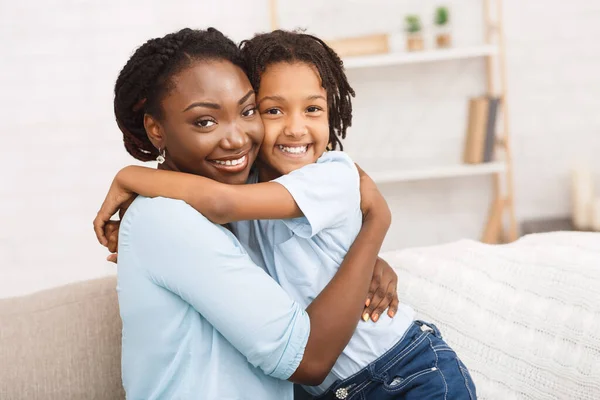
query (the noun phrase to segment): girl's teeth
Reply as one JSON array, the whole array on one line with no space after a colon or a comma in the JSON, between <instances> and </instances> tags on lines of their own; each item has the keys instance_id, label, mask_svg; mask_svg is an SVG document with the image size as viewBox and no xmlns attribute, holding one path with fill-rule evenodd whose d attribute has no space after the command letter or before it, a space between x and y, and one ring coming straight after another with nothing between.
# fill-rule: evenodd
<instances>
[{"instance_id":1,"label":"girl's teeth","mask_svg":"<svg viewBox=\"0 0 600 400\"><path fill-rule=\"evenodd\" d=\"M247 156L244 156L239 159L233 160L225 160L227 161L216 160L214 161L216 164L229 166L233 166L241 164L245 161L245 157Z\"/></svg>"},{"instance_id":2,"label":"girl's teeth","mask_svg":"<svg viewBox=\"0 0 600 400\"><path fill-rule=\"evenodd\" d=\"M279 147L282 151L294 154L301 154L306 152L308 145L296 147L290 147L279 145Z\"/></svg>"}]
</instances>

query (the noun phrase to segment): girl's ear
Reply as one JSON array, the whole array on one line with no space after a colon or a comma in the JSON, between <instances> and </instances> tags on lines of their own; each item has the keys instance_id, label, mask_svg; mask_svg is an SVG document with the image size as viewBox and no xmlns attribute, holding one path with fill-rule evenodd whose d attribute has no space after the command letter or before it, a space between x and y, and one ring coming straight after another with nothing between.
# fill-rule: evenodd
<instances>
[{"instance_id":1,"label":"girl's ear","mask_svg":"<svg viewBox=\"0 0 600 400\"><path fill-rule=\"evenodd\" d=\"M158 120L149 114L145 113L144 116L144 127L146 131L148 137L154 146L156 148L160 150L166 148L166 138L162 126Z\"/></svg>"}]
</instances>

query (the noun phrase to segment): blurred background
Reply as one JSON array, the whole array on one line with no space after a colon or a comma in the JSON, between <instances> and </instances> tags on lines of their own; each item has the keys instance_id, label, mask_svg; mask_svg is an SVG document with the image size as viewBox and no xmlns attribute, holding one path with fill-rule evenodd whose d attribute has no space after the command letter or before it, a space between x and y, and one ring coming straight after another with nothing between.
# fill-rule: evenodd
<instances>
[{"instance_id":1,"label":"blurred background","mask_svg":"<svg viewBox=\"0 0 600 400\"><path fill-rule=\"evenodd\" d=\"M503 190L513 201L505 201L501 221L510 226L512 205L519 234L548 229L594 229L594 211L594 182L600 189L600 114L598 110L600 90L600 3L596 0L503 0L503 23L486 24L484 0L330 0L278 1L273 18L270 1L143 0L94 0L0 1L1 158L6 167L0 173L0 296L11 296L64 283L115 273L117 267L104 261L107 253L96 240L91 225L114 175L121 167L137 162L125 152L112 110L113 86L118 73L135 48L147 40L185 27L202 28L215 26L237 41L271 29L274 22L283 29L302 28L349 51L338 40L370 37L372 41L352 42L349 48L362 54L344 57L350 82L356 90L353 125L348 134L345 149L377 179L393 210L393 224L383 250L436 244L465 238L481 240L495 197L494 174L499 174ZM512 159L500 148L488 163L466 160L467 143L477 124L473 99L489 93L502 100L497 111L496 142L509 135ZM498 29L503 27L506 49L496 46ZM573 225L570 220L583 208L586 221ZM494 76L494 92L488 93L488 76ZM506 181L506 171L513 172L514 182ZM491 12L493 22L499 16L494 5ZM506 86L502 85L503 64L506 68ZM497 64L488 69L488 58Z\"/></svg>"}]
</instances>

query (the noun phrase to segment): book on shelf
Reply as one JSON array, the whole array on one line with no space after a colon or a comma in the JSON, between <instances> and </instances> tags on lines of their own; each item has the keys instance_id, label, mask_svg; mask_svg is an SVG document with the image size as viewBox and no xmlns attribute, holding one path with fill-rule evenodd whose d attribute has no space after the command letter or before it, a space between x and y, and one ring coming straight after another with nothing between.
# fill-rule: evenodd
<instances>
[{"instance_id":1,"label":"book on shelf","mask_svg":"<svg viewBox=\"0 0 600 400\"><path fill-rule=\"evenodd\" d=\"M496 125L498 113L499 101L499 97L485 96L480 96L469 99L467 128L463 161L468 164L475 164L493 161L496 136Z\"/></svg>"}]
</instances>

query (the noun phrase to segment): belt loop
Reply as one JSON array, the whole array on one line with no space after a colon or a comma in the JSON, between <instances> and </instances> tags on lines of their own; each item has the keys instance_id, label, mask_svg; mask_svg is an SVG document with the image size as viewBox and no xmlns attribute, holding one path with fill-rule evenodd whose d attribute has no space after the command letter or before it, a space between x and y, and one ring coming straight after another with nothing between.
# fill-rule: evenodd
<instances>
[{"instance_id":1,"label":"belt loop","mask_svg":"<svg viewBox=\"0 0 600 400\"><path fill-rule=\"evenodd\" d=\"M425 332L429 331L431 332L437 337L441 339L442 337L440 330L439 330L435 324L426 322L420 320L416 320L415 323L420 327L421 331Z\"/></svg>"}]
</instances>

